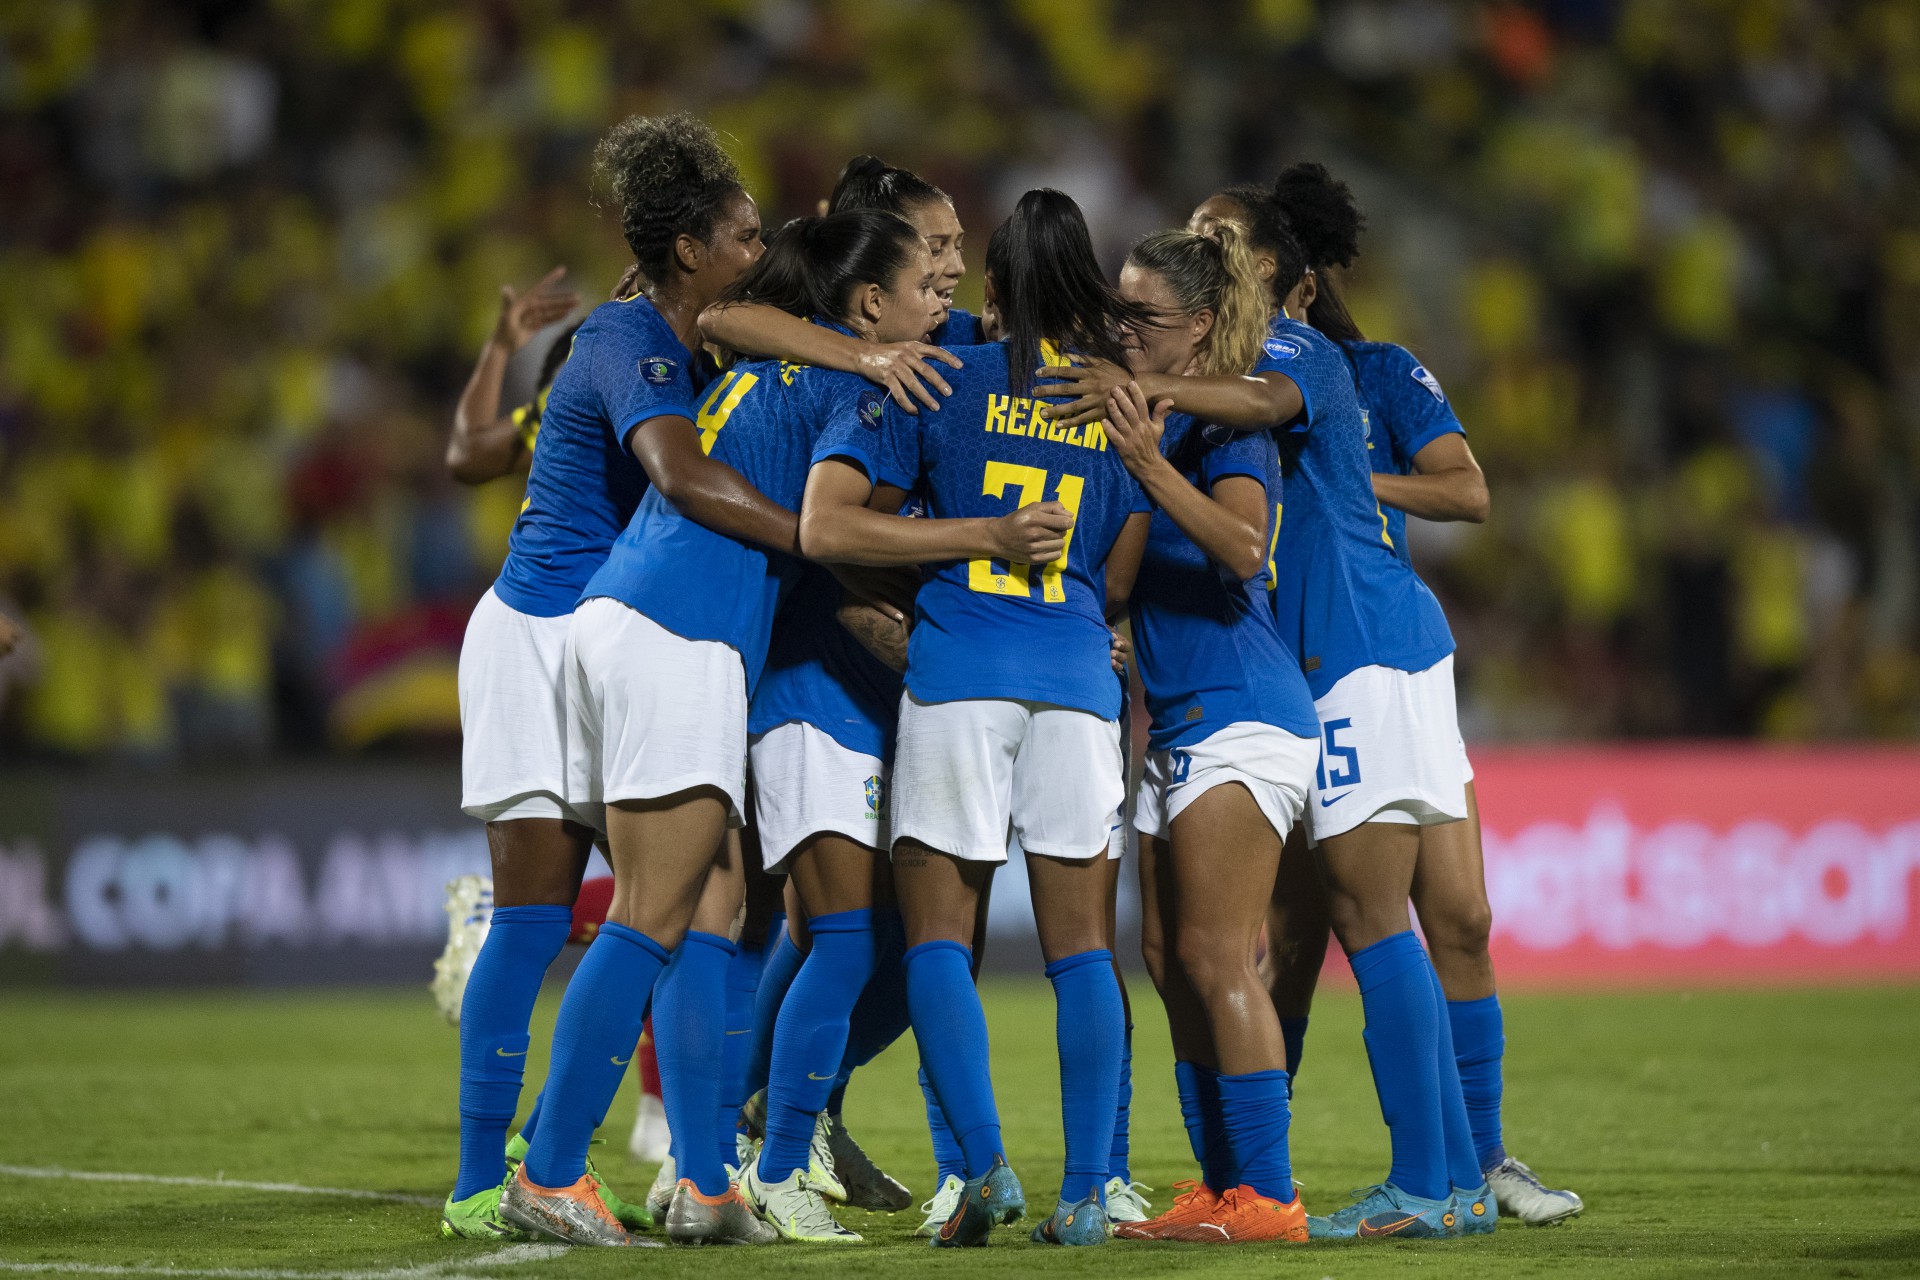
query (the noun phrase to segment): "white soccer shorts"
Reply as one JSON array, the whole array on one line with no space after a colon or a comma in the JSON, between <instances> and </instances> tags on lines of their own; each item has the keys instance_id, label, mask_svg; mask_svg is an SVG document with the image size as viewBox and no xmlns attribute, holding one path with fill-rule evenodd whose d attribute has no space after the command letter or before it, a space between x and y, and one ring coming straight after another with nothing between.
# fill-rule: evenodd
<instances>
[{"instance_id":1,"label":"white soccer shorts","mask_svg":"<svg viewBox=\"0 0 1920 1280\"><path fill-rule=\"evenodd\" d=\"M723 642L683 639L618 600L599 596L582 603L574 613L568 637L566 668L568 735L567 799L577 809L593 816L604 831L603 805L620 801L666 797L699 786L711 786L726 794L729 826L744 825L747 700L744 666L738 651Z\"/></svg>"},{"instance_id":2,"label":"white soccer shorts","mask_svg":"<svg viewBox=\"0 0 1920 1280\"><path fill-rule=\"evenodd\" d=\"M851 750L814 725L796 721L785 723L752 738L749 748L754 797L753 812L766 871L781 872L797 847L810 836L831 832L883 852L887 847L886 768L879 757Z\"/></svg>"},{"instance_id":3,"label":"white soccer shorts","mask_svg":"<svg viewBox=\"0 0 1920 1280\"><path fill-rule=\"evenodd\" d=\"M1466 758L1458 728L1451 654L1422 672L1408 672L1381 666L1361 667L1343 677L1315 704L1322 726L1320 766L1308 812L1309 834L1316 841L1338 836L1368 821L1430 825L1465 819Z\"/></svg>"},{"instance_id":4,"label":"white soccer shorts","mask_svg":"<svg viewBox=\"0 0 1920 1280\"><path fill-rule=\"evenodd\" d=\"M1313 784L1321 743L1260 722L1233 722L1191 746L1149 751L1137 798L1134 825L1140 832L1169 840L1172 820L1207 791L1230 782L1244 785L1279 838L1283 841L1302 813Z\"/></svg>"},{"instance_id":5,"label":"white soccer shorts","mask_svg":"<svg viewBox=\"0 0 1920 1280\"><path fill-rule=\"evenodd\" d=\"M490 588L474 609L465 632L459 660L458 687L462 733L462 809L469 816L488 822L530 818L582 818L566 803L567 713L563 671L570 616L540 617L515 611Z\"/></svg>"},{"instance_id":6,"label":"white soccer shorts","mask_svg":"<svg viewBox=\"0 0 1920 1280\"><path fill-rule=\"evenodd\" d=\"M910 838L962 860L1002 863L1006 858L1009 829L1027 853L1081 860L1109 853L1125 787L1118 723L1084 711L1028 701L976 699L926 704L904 693L893 773L891 811L893 841Z\"/></svg>"}]
</instances>

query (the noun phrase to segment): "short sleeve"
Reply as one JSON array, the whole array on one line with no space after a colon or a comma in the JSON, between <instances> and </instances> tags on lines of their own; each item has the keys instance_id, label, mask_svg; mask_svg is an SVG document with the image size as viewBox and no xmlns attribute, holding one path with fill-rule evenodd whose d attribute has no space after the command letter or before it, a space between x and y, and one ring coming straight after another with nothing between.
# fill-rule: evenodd
<instances>
[{"instance_id":1,"label":"short sleeve","mask_svg":"<svg viewBox=\"0 0 1920 1280\"><path fill-rule=\"evenodd\" d=\"M878 470L875 481L887 483L911 492L918 486L924 468L922 423L919 416L908 413L889 400L882 405Z\"/></svg>"},{"instance_id":2,"label":"short sleeve","mask_svg":"<svg viewBox=\"0 0 1920 1280\"><path fill-rule=\"evenodd\" d=\"M678 416L693 420L695 392L689 353L657 317L654 323L622 327L621 341L596 345L596 353L590 373L595 390L623 448L627 447L634 429L657 417Z\"/></svg>"},{"instance_id":3,"label":"short sleeve","mask_svg":"<svg viewBox=\"0 0 1920 1280\"><path fill-rule=\"evenodd\" d=\"M1315 364L1327 354L1301 337L1281 333L1271 335L1263 342L1261 354L1253 367L1252 373L1276 372L1284 375L1296 385L1303 399L1303 412L1293 421L1278 429L1288 434L1302 434L1310 430L1315 418Z\"/></svg>"},{"instance_id":4,"label":"short sleeve","mask_svg":"<svg viewBox=\"0 0 1920 1280\"><path fill-rule=\"evenodd\" d=\"M1267 432L1224 433L1224 439L1212 444L1201 457L1199 470L1202 489L1208 490L1220 480L1232 476L1247 476L1265 483L1270 465L1270 455L1275 448L1271 436ZM1211 441L1215 433L1210 430L1204 434Z\"/></svg>"},{"instance_id":5,"label":"short sleeve","mask_svg":"<svg viewBox=\"0 0 1920 1280\"><path fill-rule=\"evenodd\" d=\"M1464 434L1464 429L1436 378L1405 349L1394 348L1394 361L1387 372L1388 430L1396 459L1408 467L1419 452L1435 440L1447 434Z\"/></svg>"},{"instance_id":6,"label":"short sleeve","mask_svg":"<svg viewBox=\"0 0 1920 1280\"><path fill-rule=\"evenodd\" d=\"M877 485L879 478L883 436L882 421L886 396L879 388L849 375L845 377L833 377L817 405L822 424L816 437L811 460L815 464L835 458L854 463Z\"/></svg>"}]
</instances>

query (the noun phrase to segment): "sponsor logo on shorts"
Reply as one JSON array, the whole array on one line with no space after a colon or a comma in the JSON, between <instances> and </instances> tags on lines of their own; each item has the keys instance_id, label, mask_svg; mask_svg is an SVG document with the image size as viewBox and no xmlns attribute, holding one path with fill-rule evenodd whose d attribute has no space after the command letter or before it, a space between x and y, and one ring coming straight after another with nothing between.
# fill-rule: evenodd
<instances>
[{"instance_id":1,"label":"sponsor logo on shorts","mask_svg":"<svg viewBox=\"0 0 1920 1280\"><path fill-rule=\"evenodd\" d=\"M877 819L884 802L884 785L881 778L877 775L868 777L864 785L865 796L869 819Z\"/></svg>"}]
</instances>

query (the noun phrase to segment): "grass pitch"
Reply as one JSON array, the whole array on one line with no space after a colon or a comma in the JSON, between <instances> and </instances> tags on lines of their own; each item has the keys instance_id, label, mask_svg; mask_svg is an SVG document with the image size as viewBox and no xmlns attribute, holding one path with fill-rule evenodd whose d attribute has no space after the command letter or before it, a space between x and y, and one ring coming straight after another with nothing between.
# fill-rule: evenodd
<instances>
[{"instance_id":1,"label":"grass pitch","mask_svg":"<svg viewBox=\"0 0 1920 1280\"><path fill-rule=\"evenodd\" d=\"M382 1191L438 1201L451 1184L457 1133L455 1035L436 1019L425 993L10 995L0 999L0 1273L213 1276L229 1280L398 1280L479 1276L537 1280L664 1275L1090 1274L1353 1277L1394 1274L1555 1275L1912 1275L1920 1272L1920 988L1507 998L1507 1138L1512 1151L1587 1198L1587 1215L1560 1229L1503 1228L1492 1239L1229 1248L1120 1242L1095 1250L1043 1249L1009 1229L984 1250L938 1254L910 1236L920 1215L844 1215L870 1241L865 1247L573 1252L442 1242L428 1205L227 1187L29 1177L22 1170L56 1168ZM1315 1015L1296 1104L1292 1150L1309 1208L1325 1213L1386 1170L1387 1147L1361 1045L1357 999L1329 994ZM993 981L987 994L999 1099L1013 1159L1035 1208L1052 1202L1060 1161L1052 1000L1044 983ZM910 1044L897 1047L855 1079L847 1118L870 1152L924 1196L931 1191L931 1164ZM1136 981L1134 1176L1161 1189L1191 1172L1173 1093L1166 1029L1150 988ZM635 1096L629 1081L608 1122L601 1171L632 1199L652 1175L623 1154ZM537 1018L530 1098L558 994L550 991Z\"/></svg>"}]
</instances>

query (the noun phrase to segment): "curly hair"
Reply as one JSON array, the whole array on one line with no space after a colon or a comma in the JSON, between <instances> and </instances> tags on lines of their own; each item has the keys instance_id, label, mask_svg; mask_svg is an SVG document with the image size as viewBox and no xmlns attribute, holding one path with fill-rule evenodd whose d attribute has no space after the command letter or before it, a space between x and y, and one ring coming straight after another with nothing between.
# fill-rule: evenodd
<instances>
[{"instance_id":1,"label":"curly hair","mask_svg":"<svg viewBox=\"0 0 1920 1280\"><path fill-rule=\"evenodd\" d=\"M722 205L743 187L738 168L722 147L717 132L695 116L684 112L666 116L632 116L620 122L595 146L594 172L620 211L624 236L642 272L657 283L669 278L675 238L686 233L706 243Z\"/></svg>"}]
</instances>

